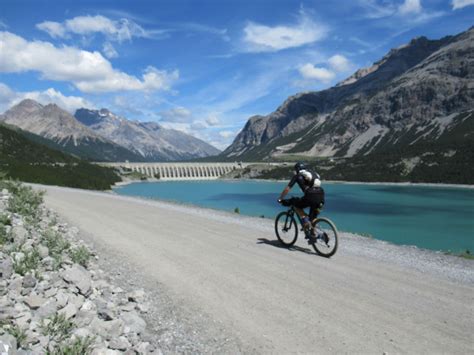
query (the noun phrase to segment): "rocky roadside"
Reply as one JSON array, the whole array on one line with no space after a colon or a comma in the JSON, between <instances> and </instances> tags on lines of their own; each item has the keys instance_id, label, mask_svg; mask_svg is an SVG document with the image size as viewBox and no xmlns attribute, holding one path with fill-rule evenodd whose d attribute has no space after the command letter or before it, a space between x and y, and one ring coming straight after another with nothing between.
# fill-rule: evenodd
<instances>
[{"instance_id":1,"label":"rocky roadside","mask_svg":"<svg viewBox=\"0 0 474 355\"><path fill-rule=\"evenodd\" d=\"M113 285L109 277L98 265L98 256L78 238L78 229L59 222L56 214L42 205L42 195L35 192L29 187L8 181L0 181L0 354L135 354L162 353L155 346L144 319L149 307L149 301L143 289L128 291Z\"/></svg>"}]
</instances>

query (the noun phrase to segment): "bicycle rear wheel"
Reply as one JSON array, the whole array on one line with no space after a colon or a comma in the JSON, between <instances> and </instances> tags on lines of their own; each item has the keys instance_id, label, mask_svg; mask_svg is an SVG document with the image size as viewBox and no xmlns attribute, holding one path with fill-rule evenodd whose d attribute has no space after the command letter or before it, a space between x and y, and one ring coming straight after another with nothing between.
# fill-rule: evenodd
<instances>
[{"instance_id":1,"label":"bicycle rear wheel","mask_svg":"<svg viewBox=\"0 0 474 355\"><path fill-rule=\"evenodd\" d=\"M315 251L320 255L326 257L330 257L336 253L338 246L338 234L337 229L333 222L327 218L321 217L313 221L313 227L315 230L316 237L316 241L312 244Z\"/></svg>"},{"instance_id":2,"label":"bicycle rear wheel","mask_svg":"<svg viewBox=\"0 0 474 355\"><path fill-rule=\"evenodd\" d=\"M275 220L275 232L278 239L282 244L288 247L292 246L296 242L298 234L298 229L297 224L295 218L287 211L279 213Z\"/></svg>"}]
</instances>

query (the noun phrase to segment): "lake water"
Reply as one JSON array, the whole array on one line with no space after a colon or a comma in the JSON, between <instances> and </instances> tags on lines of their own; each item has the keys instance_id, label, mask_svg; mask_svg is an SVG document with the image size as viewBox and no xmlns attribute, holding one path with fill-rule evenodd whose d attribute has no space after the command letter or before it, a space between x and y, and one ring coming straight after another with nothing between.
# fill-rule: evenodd
<instances>
[{"instance_id":1,"label":"lake water","mask_svg":"<svg viewBox=\"0 0 474 355\"><path fill-rule=\"evenodd\" d=\"M398 244L413 245L423 248L453 252L474 251L474 189L449 187L325 183L326 203L323 214L335 222L339 230L353 232ZM282 182L242 181L174 181L151 183L147 182L135 183L113 189L119 194L158 199L196 205L220 210L233 211L238 207L241 214L271 218L284 208L277 203L277 198L286 184ZM300 195L296 185L289 194L295 196Z\"/></svg>"}]
</instances>

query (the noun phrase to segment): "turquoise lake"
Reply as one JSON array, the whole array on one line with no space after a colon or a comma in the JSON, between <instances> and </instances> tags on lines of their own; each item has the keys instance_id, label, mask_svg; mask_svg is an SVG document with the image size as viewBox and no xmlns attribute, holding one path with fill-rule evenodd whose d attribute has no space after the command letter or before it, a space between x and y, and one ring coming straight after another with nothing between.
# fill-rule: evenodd
<instances>
[{"instance_id":1,"label":"turquoise lake","mask_svg":"<svg viewBox=\"0 0 474 355\"><path fill-rule=\"evenodd\" d=\"M428 249L455 252L474 251L474 189L451 187L357 184L325 183L326 203L323 214L335 222L339 230L357 233L397 244L410 245ZM284 208L277 203L277 198L286 184L282 182L238 181L170 181L168 182L141 182L118 187L113 190L119 194L164 200L195 205L232 212L237 206L241 214L271 218ZM300 196L296 185L288 195Z\"/></svg>"}]
</instances>

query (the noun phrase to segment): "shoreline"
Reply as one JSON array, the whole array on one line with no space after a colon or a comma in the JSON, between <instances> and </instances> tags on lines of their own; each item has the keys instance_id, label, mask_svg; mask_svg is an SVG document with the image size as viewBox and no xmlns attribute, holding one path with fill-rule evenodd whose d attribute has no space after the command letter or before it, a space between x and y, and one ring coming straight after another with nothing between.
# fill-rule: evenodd
<instances>
[{"instance_id":1,"label":"shoreline","mask_svg":"<svg viewBox=\"0 0 474 355\"><path fill-rule=\"evenodd\" d=\"M434 183L425 183L403 182L369 182L355 181L333 180L322 180L322 184L341 184L364 185L398 186L421 187L448 188L470 189L474 189L474 185L462 184ZM206 181L210 182L215 181L228 181L232 182L245 181L270 182L279 182L283 183L288 182L290 178L285 180L281 179L260 179L244 178L240 179L226 178L220 178L213 180L198 179L194 180L162 180L158 179L136 180L124 181L118 182L111 186L112 189L116 187L124 186L135 183L145 183L168 182L185 182L189 181L193 182L198 181Z\"/></svg>"}]
</instances>

